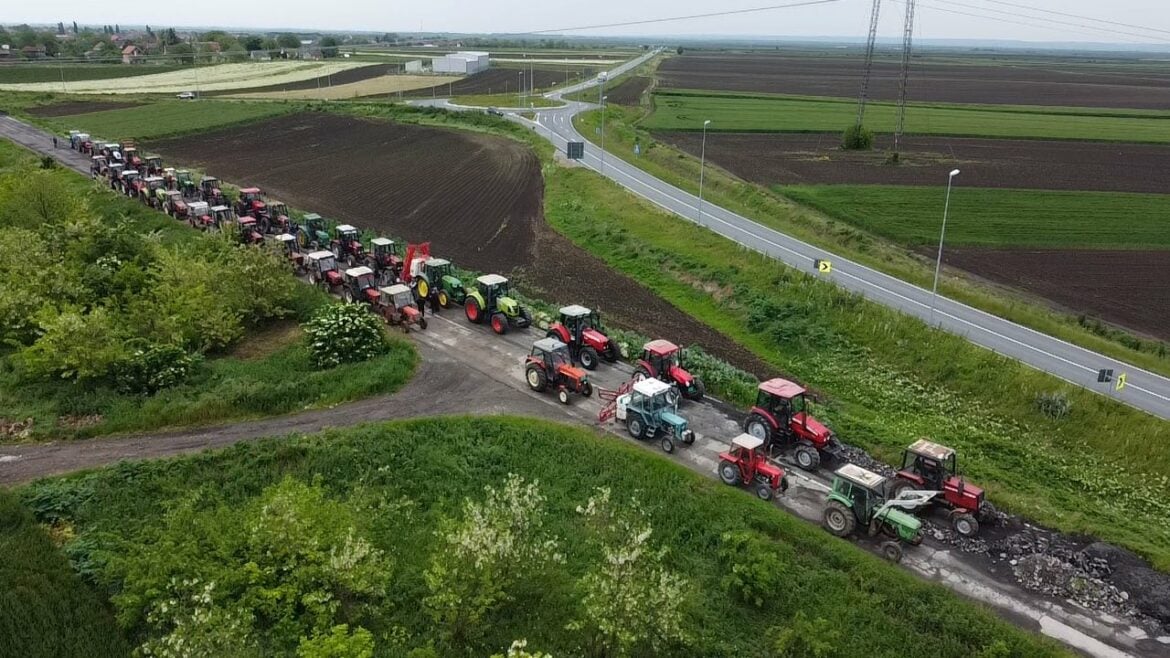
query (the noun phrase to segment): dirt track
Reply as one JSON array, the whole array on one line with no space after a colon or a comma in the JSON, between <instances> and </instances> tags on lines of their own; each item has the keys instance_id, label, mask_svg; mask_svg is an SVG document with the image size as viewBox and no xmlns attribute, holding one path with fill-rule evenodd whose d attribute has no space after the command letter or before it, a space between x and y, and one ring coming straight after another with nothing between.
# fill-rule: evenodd
<instances>
[{"instance_id":1,"label":"dirt track","mask_svg":"<svg viewBox=\"0 0 1170 658\"><path fill-rule=\"evenodd\" d=\"M952 167L962 167L965 185L975 187L1168 193L1165 176L1154 173L1170 171L1170 150L1164 146L1085 142L987 139L909 136L902 143L903 163L898 166L885 165L886 152L891 146L889 136L879 136L873 152L848 152L840 150L840 134L800 134L719 133L707 136L706 159L746 180L765 185L786 184L836 184L939 185L939 172ZM689 132L655 132L655 138L699 156L702 135Z\"/></svg>"},{"instance_id":2,"label":"dirt track","mask_svg":"<svg viewBox=\"0 0 1170 658\"><path fill-rule=\"evenodd\" d=\"M1050 62L992 65L935 63L919 61L912 63L908 97L913 101L961 103L1164 109L1170 106L1170 65L1160 67L1125 68L1121 65L1090 65L1054 60ZM660 65L658 75L661 87L773 93L854 98L859 93L862 67L861 56L805 56L753 54L699 54L668 58ZM869 97L876 100L896 100L898 93L898 63L889 58L877 58L874 64Z\"/></svg>"}]
</instances>

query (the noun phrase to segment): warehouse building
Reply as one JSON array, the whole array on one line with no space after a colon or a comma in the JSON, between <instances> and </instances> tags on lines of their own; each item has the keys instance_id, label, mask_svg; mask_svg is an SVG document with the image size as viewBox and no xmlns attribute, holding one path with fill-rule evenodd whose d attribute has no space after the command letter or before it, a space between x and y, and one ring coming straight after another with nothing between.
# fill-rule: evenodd
<instances>
[{"instance_id":1,"label":"warehouse building","mask_svg":"<svg viewBox=\"0 0 1170 658\"><path fill-rule=\"evenodd\" d=\"M437 73L442 73L464 75L474 74L486 70L489 66L489 54L485 52L477 52L467 51L448 54L442 57L432 58L432 72Z\"/></svg>"}]
</instances>

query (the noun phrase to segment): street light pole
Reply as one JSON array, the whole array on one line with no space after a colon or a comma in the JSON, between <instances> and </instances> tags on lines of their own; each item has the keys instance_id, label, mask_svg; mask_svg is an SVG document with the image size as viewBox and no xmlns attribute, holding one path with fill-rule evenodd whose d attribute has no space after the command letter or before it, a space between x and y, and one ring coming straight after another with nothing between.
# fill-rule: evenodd
<instances>
[{"instance_id":1,"label":"street light pole","mask_svg":"<svg viewBox=\"0 0 1170 658\"><path fill-rule=\"evenodd\" d=\"M949 207L949 200L954 177L960 173L960 169L955 169L950 172L948 179L946 199L944 205L944 212L937 257L936 262L936 267L932 289L932 295L929 324L933 325L934 315L937 298L937 291L939 276L941 268L941 263L947 218Z\"/></svg>"},{"instance_id":2,"label":"street light pole","mask_svg":"<svg viewBox=\"0 0 1170 658\"><path fill-rule=\"evenodd\" d=\"M712 121L708 119L703 122L703 131L701 151L700 179L699 184L698 207L697 223L702 224L703 189L705 168L705 145L707 132L707 128Z\"/></svg>"},{"instance_id":3,"label":"street light pole","mask_svg":"<svg viewBox=\"0 0 1170 658\"><path fill-rule=\"evenodd\" d=\"M518 104L521 108L523 105L523 70L518 72Z\"/></svg>"},{"instance_id":4,"label":"street light pole","mask_svg":"<svg viewBox=\"0 0 1170 658\"><path fill-rule=\"evenodd\" d=\"M604 176L605 160L606 151L605 148L605 112L607 96L602 96L601 101L601 168L600 172Z\"/></svg>"}]
</instances>

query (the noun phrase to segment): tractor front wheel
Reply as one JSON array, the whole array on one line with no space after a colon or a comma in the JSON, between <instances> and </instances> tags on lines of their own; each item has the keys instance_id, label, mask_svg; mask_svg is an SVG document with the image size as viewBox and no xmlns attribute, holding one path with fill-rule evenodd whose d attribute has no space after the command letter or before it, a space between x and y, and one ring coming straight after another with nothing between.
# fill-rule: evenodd
<instances>
[{"instance_id":1,"label":"tractor front wheel","mask_svg":"<svg viewBox=\"0 0 1170 658\"><path fill-rule=\"evenodd\" d=\"M547 379L545 373L538 366L532 365L526 369L526 380L531 389L537 392L543 392L547 384Z\"/></svg>"},{"instance_id":2,"label":"tractor front wheel","mask_svg":"<svg viewBox=\"0 0 1170 658\"><path fill-rule=\"evenodd\" d=\"M903 550L901 545L895 541L886 541L881 544L880 549L881 553L886 559L895 564L900 563L903 557Z\"/></svg>"},{"instance_id":3,"label":"tractor front wheel","mask_svg":"<svg viewBox=\"0 0 1170 658\"><path fill-rule=\"evenodd\" d=\"M466 302L465 307L465 313L467 318L471 323L476 324L480 323L482 320L482 311L478 303L474 297L469 297ZM421 280L419 285L420 295L423 288L424 284Z\"/></svg>"},{"instance_id":4,"label":"tractor front wheel","mask_svg":"<svg viewBox=\"0 0 1170 658\"><path fill-rule=\"evenodd\" d=\"M636 382L645 380L651 378L649 371L643 366L638 366L635 370L633 374L633 380Z\"/></svg>"},{"instance_id":5,"label":"tractor front wheel","mask_svg":"<svg viewBox=\"0 0 1170 658\"><path fill-rule=\"evenodd\" d=\"M696 377L693 381L693 386L689 393L686 397L690 400L695 402L699 402L703 400L705 396L705 387L701 379Z\"/></svg>"},{"instance_id":6,"label":"tractor front wheel","mask_svg":"<svg viewBox=\"0 0 1170 658\"><path fill-rule=\"evenodd\" d=\"M627 421L627 429L630 435L634 438L640 440L644 438L646 429L641 419L636 416L631 416Z\"/></svg>"},{"instance_id":7,"label":"tractor front wheel","mask_svg":"<svg viewBox=\"0 0 1170 658\"><path fill-rule=\"evenodd\" d=\"M975 517L968 513L964 512L957 512L952 515L951 521L954 528L961 536L968 537L975 536L979 530L979 524Z\"/></svg>"},{"instance_id":8,"label":"tractor front wheel","mask_svg":"<svg viewBox=\"0 0 1170 658\"><path fill-rule=\"evenodd\" d=\"M568 390L563 386L559 388L557 393L558 401L565 405L568 405L570 401Z\"/></svg>"},{"instance_id":9,"label":"tractor front wheel","mask_svg":"<svg viewBox=\"0 0 1170 658\"><path fill-rule=\"evenodd\" d=\"M822 522L824 527L832 534L838 537L846 537L853 533L856 524L856 520L851 510L839 501L833 500L828 503L824 511Z\"/></svg>"},{"instance_id":10,"label":"tractor front wheel","mask_svg":"<svg viewBox=\"0 0 1170 658\"><path fill-rule=\"evenodd\" d=\"M427 329L427 320L424 318L420 318L418 322L419 327L422 331Z\"/></svg>"},{"instance_id":11,"label":"tractor front wheel","mask_svg":"<svg viewBox=\"0 0 1170 658\"><path fill-rule=\"evenodd\" d=\"M354 299L352 293L348 288L343 293L343 300L347 303L354 303Z\"/></svg>"},{"instance_id":12,"label":"tractor front wheel","mask_svg":"<svg viewBox=\"0 0 1170 658\"><path fill-rule=\"evenodd\" d=\"M770 427L767 421L763 417L758 414L753 414L745 421L744 428L745 432L753 437L763 441L767 441L770 433Z\"/></svg>"},{"instance_id":13,"label":"tractor front wheel","mask_svg":"<svg viewBox=\"0 0 1170 658\"><path fill-rule=\"evenodd\" d=\"M673 440L671 436L667 435L662 438L660 445L662 449L665 453L670 454L674 452L674 444Z\"/></svg>"},{"instance_id":14,"label":"tractor front wheel","mask_svg":"<svg viewBox=\"0 0 1170 658\"><path fill-rule=\"evenodd\" d=\"M580 391L582 396L587 397L591 397L593 392L593 385L589 382L585 382L582 386Z\"/></svg>"},{"instance_id":15,"label":"tractor front wheel","mask_svg":"<svg viewBox=\"0 0 1170 658\"><path fill-rule=\"evenodd\" d=\"M508 329L508 322L504 314L498 312L491 315L490 322L492 329L496 334L501 335L505 334Z\"/></svg>"},{"instance_id":16,"label":"tractor front wheel","mask_svg":"<svg viewBox=\"0 0 1170 658\"><path fill-rule=\"evenodd\" d=\"M802 444L796 447L794 454L794 458L797 464L802 470L811 471L815 471L818 467L820 463L820 456L815 447Z\"/></svg>"},{"instance_id":17,"label":"tractor front wheel","mask_svg":"<svg viewBox=\"0 0 1170 658\"><path fill-rule=\"evenodd\" d=\"M720 462L719 471L719 476L722 482L731 486L738 486L741 481L741 476L739 468L732 462L724 460Z\"/></svg>"},{"instance_id":18,"label":"tractor front wheel","mask_svg":"<svg viewBox=\"0 0 1170 658\"><path fill-rule=\"evenodd\" d=\"M584 368L588 370L595 370L598 364L598 353L591 347L586 346L582 348L579 354L579 361Z\"/></svg>"},{"instance_id":19,"label":"tractor front wheel","mask_svg":"<svg viewBox=\"0 0 1170 658\"><path fill-rule=\"evenodd\" d=\"M758 498L764 501L769 501L773 498L774 491L768 483L757 483L755 491Z\"/></svg>"},{"instance_id":20,"label":"tractor front wheel","mask_svg":"<svg viewBox=\"0 0 1170 658\"><path fill-rule=\"evenodd\" d=\"M440 290L437 294L437 300L440 307L444 308L448 308L450 304L450 299L446 291Z\"/></svg>"}]
</instances>

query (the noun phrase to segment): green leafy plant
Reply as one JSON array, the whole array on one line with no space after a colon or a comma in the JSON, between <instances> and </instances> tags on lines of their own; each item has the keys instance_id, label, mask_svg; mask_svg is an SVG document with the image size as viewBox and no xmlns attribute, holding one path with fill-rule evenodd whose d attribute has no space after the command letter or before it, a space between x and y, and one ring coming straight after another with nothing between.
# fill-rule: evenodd
<instances>
[{"instance_id":1,"label":"green leafy plant","mask_svg":"<svg viewBox=\"0 0 1170 658\"><path fill-rule=\"evenodd\" d=\"M844 150L868 150L872 149L874 136L870 130L859 124L854 124L845 129L842 136L842 143L841 145Z\"/></svg>"},{"instance_id":2,"label":"green leafy plant","mask_svg":"<svg viewBox=\"0 0 1170 658\"><path fill-rule=\"evenodd\" d=\"M319 367L328 368L343 364L368 360L384 353L387 345L381 323L360 304L334 304L322 308L303 326L313 358Z\"/></svg>"}]
</instances>

